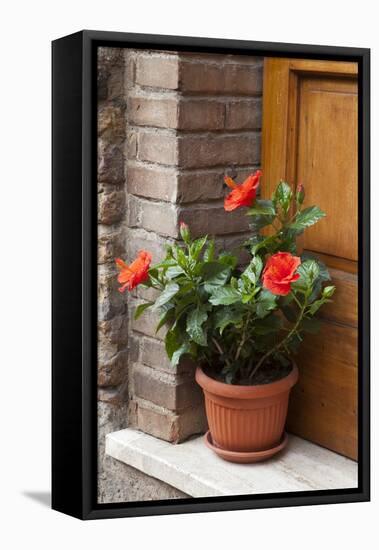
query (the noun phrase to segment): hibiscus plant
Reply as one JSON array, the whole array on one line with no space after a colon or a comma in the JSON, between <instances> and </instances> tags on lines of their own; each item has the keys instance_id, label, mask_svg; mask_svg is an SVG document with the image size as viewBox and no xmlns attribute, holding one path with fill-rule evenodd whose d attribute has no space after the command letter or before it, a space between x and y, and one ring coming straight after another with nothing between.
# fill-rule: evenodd
<instances>
[{"instance_id":1,"label":"hibiscus plant","mask_svg":"<svg viewBox=\"0 0 379 550\"><path fill-rule=\"evenodd\" d=\"M137 318L147 309L160 313L157 331L166 328L165 345L167 354L173 365L177 365L182 356L188 355L211 371L214 376L227 383L242 384L260 383L266 380L264 372L271 372L274 379L285 375L291 367L291 357L303 339L304 333L317 331L319 323L315 316L320 307L329 301L335 290L334 286L325 284L330 278L325 265L318 259L307 254L297 255L296 241L306 228L318 222L325 214L316 206L303 208L304 190L301 185L293 192L287 182L280 182L270 200L264 200L256 197L261 172L257 171L239 185L227 176L224 181L232 190L225 199L224 208L228 212L245 206L251 219L252 236L244 245L250 256L249 262L241 268L236 255L226 251L216 252L215 239L207 237L192 239L188 225L181 223L180 232L183 243L167 246L166 256L160 263L151 266L151 254L142 250L135 261L128 266L118 258L120 291L130 290L139 284L158 290L158 299L138 305L134 313Z\"/></svg>"}]
</instances>

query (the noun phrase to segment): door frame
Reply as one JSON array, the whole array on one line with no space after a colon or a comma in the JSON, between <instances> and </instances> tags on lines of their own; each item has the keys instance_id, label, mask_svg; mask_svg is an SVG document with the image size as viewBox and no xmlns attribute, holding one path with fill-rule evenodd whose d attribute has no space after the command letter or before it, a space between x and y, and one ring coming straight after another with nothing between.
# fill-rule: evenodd
<instances>
[{"instance_id":1,"label":"door frame","mask_svg":"<svg viewBox=\"0 0 379 550\"><path fill-rule=\"evenodd\" d=\"M263 102L263 116L264 124L262 130L262 164L264 168L261 186L271 194L278 182L282 179L291 182L295 182L296 165L295 160L297 155L290 155L289 151L296 150L296 131L298 120L298 104L300 76L308 74L323 76L358 77L358 63L350 62L296 59L275 57L266 57L264 61ZM274 110L270 108L274 99L276 106ZM271 146L274 140L276 147ZM274 92L276 97L271 97ZM271 139L274 134L275 140Z\"/></svg>"}]
</instances>

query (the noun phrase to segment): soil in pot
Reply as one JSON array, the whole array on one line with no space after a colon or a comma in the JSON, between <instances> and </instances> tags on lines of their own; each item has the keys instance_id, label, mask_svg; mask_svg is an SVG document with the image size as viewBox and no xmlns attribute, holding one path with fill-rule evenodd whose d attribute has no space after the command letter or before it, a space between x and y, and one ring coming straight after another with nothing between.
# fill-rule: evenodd
<instances>
[{"instance_id":1,"label":"soil in pot","mask_svg":"<svg viewBox=\"0 0 379 550\"><path fill-rule=\"evenodd\" d=\"M233 385L241 385L245 386L266 384L274 382L286 377L292 371L292 363L288 363L287 365L272 362L265 365L257 371L251 379L245 376L237 378L233 381ZM207 375L215 380L223 383L227 383L221 373L222 367L213 368L207 365L203 365L202 368Z\"/></svg>"}]
</instances>

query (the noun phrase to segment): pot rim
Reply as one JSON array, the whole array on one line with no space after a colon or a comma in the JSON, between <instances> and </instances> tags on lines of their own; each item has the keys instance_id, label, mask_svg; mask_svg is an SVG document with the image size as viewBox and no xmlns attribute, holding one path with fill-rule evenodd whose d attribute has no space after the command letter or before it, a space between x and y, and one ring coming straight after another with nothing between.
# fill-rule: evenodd
<instances>
[{"instance_id":1,"label":"pot rim","mask_svg":"<svg viewBox=\"0 0 379 550\"><path fill-rule=\"evenodd\" d=\"M197 365L195 376L196 381L202 388L206 392L219 396L237 399L246 399L263 398L268 397L288 391L297 383L299 373L297 366L293 360L292 362L293 368L287 376L277 381L265 384L255 385L233 385L218 381L206 375L201 367Z\"/></svg>"}]
</instances>

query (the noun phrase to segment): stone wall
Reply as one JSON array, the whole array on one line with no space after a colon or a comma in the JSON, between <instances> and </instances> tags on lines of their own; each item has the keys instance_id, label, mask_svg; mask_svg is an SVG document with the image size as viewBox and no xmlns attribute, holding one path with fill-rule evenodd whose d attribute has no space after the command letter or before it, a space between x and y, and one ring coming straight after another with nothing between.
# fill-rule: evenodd
<instances>
[{"instance_id":1,"label":"stone wall","mask_svg":"<svg viewBox=\"0 0 379 550\"><path fill-rule=\"evenodd\" d=\"M163 257L165 244L179 239L179 221L187 221L194 236L206 233L216 236L219 247L234 248L246 238L249 223L243 211L225 214L223 207L223 177L226 172L240 181L260 164L260 147L262 75L262 59L253 57L100 48L98 59L98 228L99 330L98 334L99 438L99 499L103 502L132 500L136 486L148 486L146 479L135 483L139 472L125 472L125 466L104 456L104 435L130 425L168 441L179 442L206 429L206 424L201 392L194 381L194 366L186 359L174 370L166 357L163 343L164 331L155 334L156 318L149 312L134 322L132 313L136 305L151 296L151 291L139 287L129 296L118 293L114 258L119 256L130 261L140 249L150 250L156 263ZM167 487L156 486L151 495L173 495Z\"/></svg>"},{"instance_id":2,"label":"stone wall","mask_svg":"<svg viewBox=\"0 0 379 550\"><path fill-rule=\"evenodd\" d=\"M122 49L99 48L98 53L98 439L99 443L98 456L98 494L100 502L125 500L125 492L120 484L119 471L121 467L112 459L104 455L105 434L127 426L128 364L127 358L128 332L128 319L125 298L117 291L116 271L114 261L115 257L125 257L125 228L124 224L126 212L124 158L126 100L124 90L124 53Z\"/></svg>"}]
</instances>

